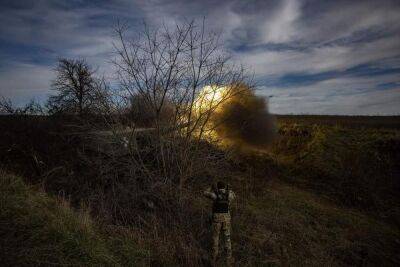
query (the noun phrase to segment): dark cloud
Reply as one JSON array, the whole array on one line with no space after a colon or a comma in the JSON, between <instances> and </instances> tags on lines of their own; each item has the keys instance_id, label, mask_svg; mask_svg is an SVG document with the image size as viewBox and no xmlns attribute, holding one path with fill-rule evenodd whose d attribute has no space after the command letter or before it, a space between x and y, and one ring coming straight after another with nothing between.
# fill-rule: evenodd
<instances>
[{"instance_id":1,"label":"dark cloud","mask_svg":"<svg viewBox=\"0 0 400 267\"><path fill-rule=\"evenodd\" d=\"M255 95L252 89L245 85L238 85L231 87L230 92L231 97L227 98L216 111L211 118L211 120L215 125L216 132L220 138L230 145L233 145L242 149L253 148L259 149L267 147L271 142L276 133L275 122L275 118L269 113L266 100L265 98Z\"/></svg>"}]
</instances>

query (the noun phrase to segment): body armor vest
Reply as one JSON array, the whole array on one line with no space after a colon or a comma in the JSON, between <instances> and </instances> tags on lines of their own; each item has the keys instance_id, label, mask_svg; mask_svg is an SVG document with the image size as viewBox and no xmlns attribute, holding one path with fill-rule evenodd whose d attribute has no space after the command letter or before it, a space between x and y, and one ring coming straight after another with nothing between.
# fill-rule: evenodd
<instances>
[{"instance_id":1,"label":"body armor vest","mask_svg":"<svg viewBox=\"0 0 400 267\"><path fill-rule=\"evenodd\" d=\"M222 192L219 190L216 192L215 193L217 197L214 202L213 205L213 213L228 213L229 211L229 190L225 190L225 192Z\"/></svg>"}]
</instances>

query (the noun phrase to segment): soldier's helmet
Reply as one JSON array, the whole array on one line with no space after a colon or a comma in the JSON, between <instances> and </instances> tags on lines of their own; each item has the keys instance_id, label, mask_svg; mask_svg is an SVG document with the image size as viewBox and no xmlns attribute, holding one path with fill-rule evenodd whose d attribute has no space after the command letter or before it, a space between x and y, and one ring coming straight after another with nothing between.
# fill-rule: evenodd
<instances>
[{"instance_id":1,"label":"soldier's helmet","mask_svg":"<svg viewBox=\"0 0 400 267\"><path fill-rule=\"evenodd\" d=\"M218 190L222 189L226 189L226 184L224 182L220 181L218 181L217 184L217 188Z\"/></svg>"}]
</instances>

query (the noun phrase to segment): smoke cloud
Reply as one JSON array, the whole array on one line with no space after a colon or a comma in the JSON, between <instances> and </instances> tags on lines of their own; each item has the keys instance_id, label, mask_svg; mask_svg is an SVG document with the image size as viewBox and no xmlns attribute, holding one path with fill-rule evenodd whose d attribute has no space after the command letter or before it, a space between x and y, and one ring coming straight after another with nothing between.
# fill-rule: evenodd
<instances>
[{"instance_id":1,"label":"smoke cloud","mask_svg":"<svg viewBox=\"0 0 400 267\"><path fill-rule=\"evenodd\" d=\"M212 117L212 121L215 126L215 130L217 134L222 140L230 145L237 146L243 148L261 149L266 147L270 144L274 137L276 132L276 125L274 116L268 112L268 108L266 100L262 97L256 96L253 89L246 85L241 84L231 88L230 97L222 103L220 107L214 113Z\"/></svg>"}]
</instances>

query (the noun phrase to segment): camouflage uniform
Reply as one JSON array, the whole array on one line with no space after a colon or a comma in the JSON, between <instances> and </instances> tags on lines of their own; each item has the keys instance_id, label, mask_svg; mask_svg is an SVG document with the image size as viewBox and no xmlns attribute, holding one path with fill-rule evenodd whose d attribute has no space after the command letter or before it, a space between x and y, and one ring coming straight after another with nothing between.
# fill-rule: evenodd
<instances>
[{"instance_id":1,"label":"camouflage uniform","mask_svg":"<svg viewBox=\"0 0 400 267\"><path fill-rule=\"evenodd\" d=\"M212 262L213 266L215 266L219 250L219 245L221 229L225 240L224 241L227 256L226 257L227 265L230 266L232 262L232 258L231 237L230 239L231 231L231 218L230 214L229 209L222 211L215 210L215 207L213 207L212 226ZM217 200L219 192L227 195L228 203L235 198L234 192L230 190L226 191L226 189L221 189L216 192L212 192L211 188L204 192L204 195L216 202Z\"/></svg>"}]
</instances>

